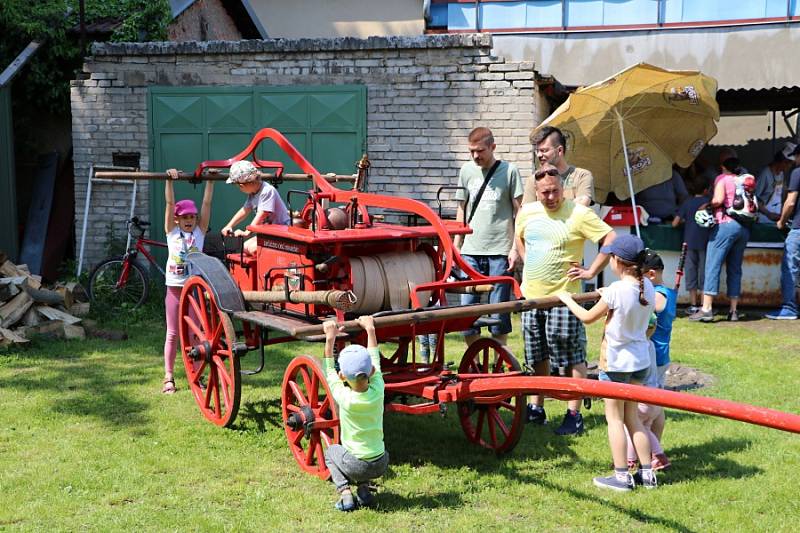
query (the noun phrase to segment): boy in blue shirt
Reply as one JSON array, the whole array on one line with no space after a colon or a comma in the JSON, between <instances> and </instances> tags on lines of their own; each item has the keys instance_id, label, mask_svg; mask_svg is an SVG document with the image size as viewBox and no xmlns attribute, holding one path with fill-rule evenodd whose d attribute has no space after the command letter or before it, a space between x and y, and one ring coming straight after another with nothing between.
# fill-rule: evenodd
<instances>
[{"instance_id":1,"label":"boy in blue shirt","mask_svg":"<svg viewBox=\"0 0 800 533\"><path fill-rule=\"evenodd\" d=\"M701 227L695 222L695 214L701 206L710 202L708 194L708 184L702 176L696 176L689 184L689 189L693 196L685 200L679 207L677 215L672 222L673 228L685 223L683 235L683 241L688 245L684 270L686 288L690 295L690 306L687 310L687 314L692 314L699 310L701 302L700 296L704 281L705 260L709 229Z\"/></svg>"},{"instance_id":2,"label":"boy in blue shirt","mask_svg":"<svg viewBox=\"0 0 800 533\"><path fill-rule=\"evenodd\" d=\"M677 291L664 285L663 279L664 263L660 256L652 250L648 250L644 263L644 275L650 279L654 286L656 292L655 303L655 311L657 319L656 329L650 339L655 349L656 359L656 375L654 380L660 388L664 389L666 373L670 363L670 345L673 322L676 316L677 306ZM660 413L653 421L651 429L660 443L663 432L665 421L664 412L662 408ZM669 461L663 453L656 455L653 469L665 468L669 465Z\"/></svg>"},{"instance_id":3,"label":"boy in blue shirt","mask_svg":"<svg viewBox=\"0 0 800 533\"><path fill-rule=\"evenodd\" d=\"M326 339L323 371L339 411L341 443L332 445L325 451L325 461L340 497L335 507L341 511L352 511L359 505L367 507L374 505L374 498L369 489L368 482L383 475L388 467L388 454L385 450L383 428L384 394L384 382L380 368L380 358L373 317L361 316L357 320L367 334L367 348L354 343L346 347L338 355L339 369L337 373L333 356L336 337L340 327L332 319L323 324ZM357 483L356 504L350 486Z\"/></svg>"}]
</instances>

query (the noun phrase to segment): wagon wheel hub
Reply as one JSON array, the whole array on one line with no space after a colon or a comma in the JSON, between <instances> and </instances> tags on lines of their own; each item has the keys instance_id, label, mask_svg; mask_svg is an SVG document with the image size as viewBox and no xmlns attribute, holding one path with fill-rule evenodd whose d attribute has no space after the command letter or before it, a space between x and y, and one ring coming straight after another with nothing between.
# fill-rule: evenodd
<instances>
[{"instance_id":1,"label":"wagon wheel hub","mask_svg":"<svg viewBox=\"0 0 800 533\"><path fill-rule=\"evenodd\" d=\"M189 355L193 360L198 361L202 360L210 364L213 351L210 342L204 341L199 344L192 347L189 351Z\"/></svg>"},{"instance_id":2,"label":"wagon wheel hub","mask_svg":"<svg viewBox=\"0 0 800 533\"><path fill-rule=\"evenodd\" d=\"M286 425L293 430L297 431L301 429L304 431L306 438L309 438L314 422L315 418L313 410L308 406L302 406L298 412L293 413L287 418Z\"/></svg>"}]
</instances>

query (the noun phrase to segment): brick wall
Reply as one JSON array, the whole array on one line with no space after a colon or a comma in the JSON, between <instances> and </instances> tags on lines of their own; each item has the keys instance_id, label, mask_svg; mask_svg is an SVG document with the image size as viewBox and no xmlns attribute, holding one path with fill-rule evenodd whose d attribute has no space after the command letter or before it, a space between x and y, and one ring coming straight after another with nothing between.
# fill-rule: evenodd
<instances>
[{"instance_id":1,"label":"brick wall","mask_svg":"<svg viewBox=\"0 0 800 533\"><path fill-rule=\"evenodd\" d=\"M370 175L371 191L417 198L431 203L439 186L455 184L458 170L467 159L466 136L473 127L484 124L494 131L498 157L518 164L524 178L531 174L532 150L527 136L548 112L536 87L534 65L529 62L511 63L491 54L492 36L463 34L359 39L352 38L216 42L96 44L84 67L85 79L73 81L71 89L76 187L76 226L80 231L89 165L110 164L112 151L141 151L143 168L148 168L146 97L148 86L314 85L363 84L367 86L367 141L372 167ZM94 188L91 212L122 222L127 216L130 187L100 185ZM108 232L107 225L94 216L87 239L86 254L89 265L103 256ZM139 193L138 212L148 213L146 186Z\"/></svg>"}]
</instances>

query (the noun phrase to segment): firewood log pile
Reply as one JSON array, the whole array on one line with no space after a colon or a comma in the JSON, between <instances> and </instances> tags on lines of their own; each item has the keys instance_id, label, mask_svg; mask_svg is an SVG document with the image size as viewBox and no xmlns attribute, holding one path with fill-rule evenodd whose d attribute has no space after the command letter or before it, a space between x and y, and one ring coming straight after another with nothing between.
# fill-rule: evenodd
<instances>
[{"instance_id":1,"label":"firewood log pile","mask_svg":"<svg viewBox=\"0 0 800 533\"><path fill-rule=\"evenodd\" d=\"M86 293L80 284L74 282L58 283L48 287L43 286L41 277L30 273L26 265L16 265L0 250L0 347L27 343L33 335L42 334L64 339L85 338L86 332L81 324L82 320L89 312L89 303Z\"/></svg>"}]
</instances>

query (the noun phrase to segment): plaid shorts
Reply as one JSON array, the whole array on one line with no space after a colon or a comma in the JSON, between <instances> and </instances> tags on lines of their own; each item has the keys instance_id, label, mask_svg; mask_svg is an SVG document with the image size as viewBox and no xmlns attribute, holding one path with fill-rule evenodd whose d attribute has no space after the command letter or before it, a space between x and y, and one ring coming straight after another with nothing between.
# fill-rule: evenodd
<instances>
[{"instance_id":1,"label":"plaid shorts","mask_svg":"<svg viewBox=\"0 0 800 533\"><path fill-rule=\"evenodd\" d=\"M522 313L522 324L526 364L532 368L535 363L550 359L551 368L565 367L586 362L586 336L585 329L581 321L565 307L560 306L549 309L534 309Z\"/></svg>"}]
</instances>

